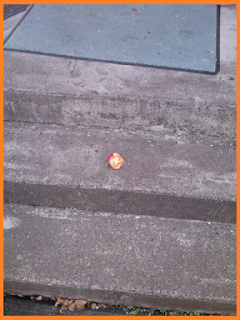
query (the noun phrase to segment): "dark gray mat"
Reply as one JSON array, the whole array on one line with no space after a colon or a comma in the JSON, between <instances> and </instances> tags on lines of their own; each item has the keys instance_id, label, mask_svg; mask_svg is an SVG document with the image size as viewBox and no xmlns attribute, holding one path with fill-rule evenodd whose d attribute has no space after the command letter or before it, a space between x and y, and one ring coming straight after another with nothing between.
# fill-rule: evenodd
<instances>
[{"instance_id":1,"label":"dark gray mat","mask_svg":"<svg viewBox=\"0 0 240 320\"><path fill-rule=\"evenodd\" d=\"M6 41L4 48L10 50L17 50L37 53L71 57L80 59L95 60L126 64L140 65L192 71L215 74L218 70L218 27L219 11L217 5L34 5L14 31Z\"/></svg>"}]
</instances>

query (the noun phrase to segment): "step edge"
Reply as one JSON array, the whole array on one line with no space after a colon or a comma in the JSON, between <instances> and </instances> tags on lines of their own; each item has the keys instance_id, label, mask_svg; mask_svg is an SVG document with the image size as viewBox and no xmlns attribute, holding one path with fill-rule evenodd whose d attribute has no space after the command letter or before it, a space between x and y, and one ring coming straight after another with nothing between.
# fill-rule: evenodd
<instances>
[{"instance_id":1,"label":"step edge","mask_svg":"<svg viewBox=\"0 0 240 320\"><path fill-rule=\"evenodd\" d=\"M232 303L221 301L203 301L184 299L173 297L167 297L163 296L161 297L154 295L138 294L134 294L134 292L126 292L105 290L90 288L78 288L68 287L51 284L47 284L28 282L24 282L8 279L4 279L4 293L13 293L27 295L40 295L51 298L52 297L59 297L71 299L82 299L102 303L106 303L118 305L122 304L125 305L132 305L141 307L172 310L192 311L222 314L234 315L236 312L236 303Z\"/></svg>"}]
</instances>

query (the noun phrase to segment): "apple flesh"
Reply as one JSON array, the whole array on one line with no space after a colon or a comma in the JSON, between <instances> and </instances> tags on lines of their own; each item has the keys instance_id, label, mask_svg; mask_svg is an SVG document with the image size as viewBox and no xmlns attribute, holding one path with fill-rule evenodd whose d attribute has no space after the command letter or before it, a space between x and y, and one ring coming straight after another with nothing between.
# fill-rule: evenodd
<instances>
[{"instance_id":1,"label":"apple flesh","mask_svg":"<svg viewBox=\"0 0 240 320\"><path fill-rule=\"evenodd\" d=\"M117 153L113 153L108 156L108 162L113 169L120 169L124 162L124 159Z\"/></svg>"}]
</instances>

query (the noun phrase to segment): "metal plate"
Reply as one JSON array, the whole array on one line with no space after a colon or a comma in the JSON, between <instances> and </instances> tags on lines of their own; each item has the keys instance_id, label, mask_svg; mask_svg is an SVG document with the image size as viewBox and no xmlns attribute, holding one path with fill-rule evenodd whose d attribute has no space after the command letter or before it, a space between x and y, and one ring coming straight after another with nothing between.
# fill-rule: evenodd
<instances>
[{"instance_id":1,"label":"metal plate","mask_svg":"<svg viewBox=\"0 0 240 320\"><path fill-rule=\"evenodd\" d=\"M192 71L215 74L218 70L218 43L219 33L218 28L219 12L217 5L69 5L34 5L10 36L5 43L4 49L71 57L81 59L103 61L126 64L140 65Z\"/></svg>"}]
</instances>

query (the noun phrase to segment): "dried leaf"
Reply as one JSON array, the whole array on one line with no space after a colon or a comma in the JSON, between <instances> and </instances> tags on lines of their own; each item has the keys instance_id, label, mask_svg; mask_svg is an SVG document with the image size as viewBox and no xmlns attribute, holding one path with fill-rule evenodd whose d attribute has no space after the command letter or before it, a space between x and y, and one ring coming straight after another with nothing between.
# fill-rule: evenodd
<instances>
[{"instance_id":1,"label":"dried leaf","mask_svg":"<svg viewBox=\"0 0 240 320\"><path fill-rule=\"evenodd\" d=\"M85 304L86 306L87 301L83 300L76 300L75 302L75 306L76 310L80 311L84 310Z\"/></svg>"},{"instance_id":2,"label":"dried leaf","mask_svg":"<svg viewBox=\"0 0 240 320\"><path fill-rule=\"evenodd\" d=\"M63 303L64 306L68 307L69 305L69 300L67 299L65 299Z\"/></svg>"},{"instance_id":3,"label":"dried leaf","mask_svg":"<svg viewBox=\"0 0 240 320\"><path fill-rule=\"evenodd\" d=\"M62 305L59 311L60 313L61 314L63 313L61 312L68 310L68 306Z\"/></svg>"},{"instance_id":4,"label":"dried leaf","mask_svg":"<svg viewBox=\"0 0 240 320\"><path fill-rule=\"evenodd\" d=\"M69 310L73 312L74 312L75 308L75 301L71 300L69 303Z\"/></svg>"},{"instance_id":5,"label":"dried leaf","mask_svg":"<svg viewBox=\"0 0 240 320\"><path fill-rule=\"evenodd\" d=\"M55 306L56 308L59 304L63 304L65 300L66 299L60 298L58 296L56 303L55 302Z\"/></svg>"},{"instance_id":6,"label":"dried leaf","mask_svg":"<svg viewBox=\"0 0 240 320\"><path fill-rule=\"evenodd\" d=\"M32 296L30 298L31 300L36 301L41 301L42 300L42 296L41 295L36 297Z\"/></svg>"},{"instance_id":7,"label":"dried leaf","mask_svg":"<svg viewBox=\"0 0 240 320\"><path fill-rule=\"evenodd\" d=\"M91 309L94 309L92 310L96 309L97 305L96 303L92 303L91 305Z\"/></svg>"}]
</instances>

